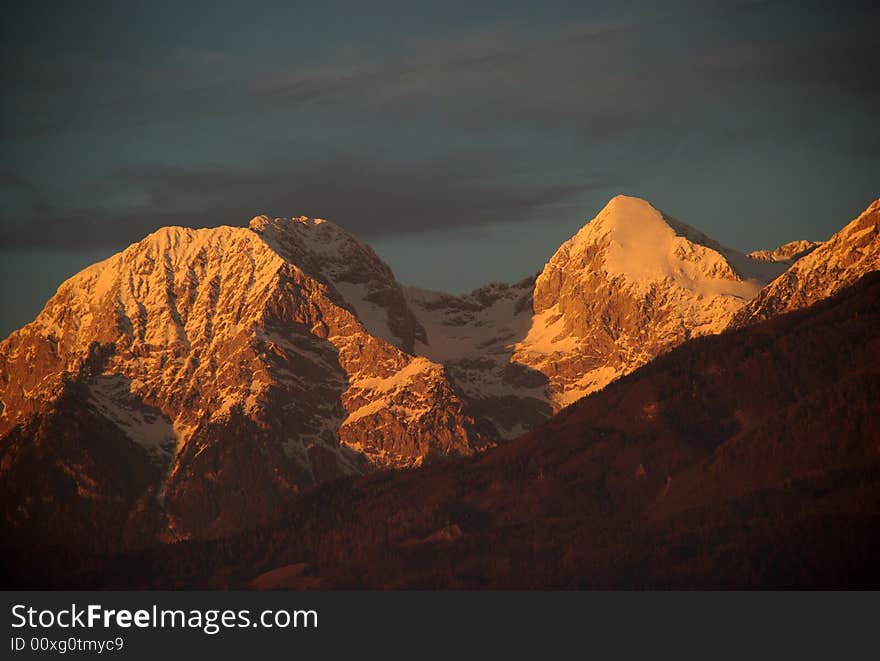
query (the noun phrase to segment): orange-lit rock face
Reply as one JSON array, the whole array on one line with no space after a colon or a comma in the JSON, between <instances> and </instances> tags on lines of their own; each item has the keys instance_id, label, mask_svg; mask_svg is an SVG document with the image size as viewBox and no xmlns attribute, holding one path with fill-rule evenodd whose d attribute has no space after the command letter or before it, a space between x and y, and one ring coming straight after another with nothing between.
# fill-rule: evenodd
<instances>
[{"instance_id":1,"label":"orange-lit rock face","mask_svg":"<svg viewBox=\"0 0 880 661\"><path fill-rule=\"evenodd\" d=\"M21 561L17 574L27 584L54 587L62 580L87 588L191 587L289 589L572 589L632 589L638 576L638 587L651 589L856 588L876 584L877 515L880 504L880 422L875 409L880 390L880 273L873 273L833 298L806 309L735 332L687 343L598 393L585 398L537 429L472 461L445 461L418 470L361 477L303 495L279 518L258 529L218 541L186 544L108 559L96 572L88 562L84 575L54 561L55 549Z\"/></svg>"},{"instance_id":2,"label":"orange-lit rock face","mask_svg":"<svg viewBox=\"0 0 880 661\"><path fill-rule=\"evenodd\" d=\"M39 415L51 416L64 382L78 385L69 403L114 426L150 472L155 466L159 480L150 486L167 518L171 537L217 533L261 517L302 488L335 477L381 467L416 465L432 454L469 454L479 439L440 366L406 352L421 332L390 270L367 247L332 224L307 219L275 220L256 218L248 229L225 227L207 230L166 228L65 282L35 321L5 340L0 349L0 399L4 403L0 434Z\"/></svg>"},{"instance_id":3,"label":"orange-lit rock face","mask_svg":"<svg viewBox=\"0 0 880 661\"><path fill-rule=\"evenodd\" d=\"M720 332L740 308L788 265L757 260L721 246L698 231L668 217L643 200L619 195L554 254L537 278L512 285L491 285L463 298L412 291L409 297L428 334L428 346L417 348L433 359L445 362L454 382L493 419L502 434L514 435L530 427L538 417L565 406L596 390L692 337Z\"/></svg>"},{"instance_id":4,"label":"orange-lit rock face","mask_svg":"<svg viewBox=\"0 0 880 661\"><path fill-rule=\"evenodd\" d=\"M877 200L855 219L825 242L815 247L807 254L799 259L783 274L760 292L733 320L732 325L738 327L790 311L802 308L828 297L853 284L866 273L880 269L880 200Z\"/></svg>"},{"instance_id":5,"label":"orange-lit rock face","mask_svg":"<svg viewBox=\"0 0 880 661\"><path fill-rule=\"evenodd\" d=\"M877 203L830 241L789 265L804 251L786 247L761 260L729 250L635 198L618 197L557 251L539 275L512 285L492 284L461 297L403 287L370 248L329 221L255 217L248 228L163 229L64 282L36 320L0 343L0 469L6 489L6 525L39 536L53 530L60 536L78 521L107 543L220 535L270 517L305 488L342 476L383 468L411 467L443 456L464 455L531 429L554 411L596 390L692 337L720 332L738 315L768 315L815 301L878 265ZM753 299L763 283L789 269Z\"/></svg>"}]
</instances>

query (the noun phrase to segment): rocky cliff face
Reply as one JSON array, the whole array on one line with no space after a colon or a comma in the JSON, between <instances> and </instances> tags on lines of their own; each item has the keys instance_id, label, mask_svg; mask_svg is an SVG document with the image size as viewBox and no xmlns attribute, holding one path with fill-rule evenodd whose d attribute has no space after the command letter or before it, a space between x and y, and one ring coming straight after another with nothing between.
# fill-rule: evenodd
<instances>
[{"instance_id":1,"label":"rocky cliff face","mask_svg":"<svg viewBox=\"0 0 880 661\"><path fill-rule=\"evenodd\" d=\"M526 336L532 322L534 276L515 284L490 284L462 297L414 289L406 291L409 301L426 332L426 340L417 342L416 351L445 366L450 380L477 420L483 433L493 439L511 438L534 426L552 413L545 374L512 360L516 345Z\"/></svg>"},{"instance_id":2,"label":"rocky cliff face","mask_svg":"<svg viewBox=\"0 0 880 661\"><path fill-rule=\"evenodd\" d=\"M790 311L802 308L829 297L854 283L867 273L880 269L880 200L876 200L861 214L829 239L798 260L788 269L765 288L738 313L731 323L732 327L740 327Z\"/></svg>"},{"instance_id":3,"label":"rocky cliff face","mask_svg":"<svg viewBox=\"0 0 880 661\"><path fill-rule=\"evenodd\" d=\"M556 409L600 388L692 337L720 332L731 318L763 285L784 268L772 263L764 263L717 244L702 233L663 214L642 199L618 196L554 255L536 280L534 292L534 314L528 334L517 346L512 360L547 375L550 399Z\"/></svg>"},{"instance_id":4,"label":"rocky cliff face","mask_svg":"<svg viewBox=\"0 0 880 661\"><path fill-rule=\"evenodd\" d=\"M663 214L644 200L619 195L555 253L539 275L515 285L491 285L462 298L409 290L410 302L427 333L427 345L418 344L417 350L446 365L451 379L465 398L502 438L514 436L547 415L598 389L692 337L720 332L743 305L788 265L755 259L720 245L698 231Z\"/></svg>"},{"instance_id":5,"label":"rocky cliff face","mask_svg":"<svg viewBox=\"0 0 880 661\"><path fill-rule=\"evenodd\" d=\"M462 297L401 287L390 270L369 247L329 221L255 217L247 228L163 229L64 282L37 318L0 344L0 461L5 525L19 537L49 541L73 535L110 545L221 535L271 517L302 489L345 475L420 464L436 458L468 454L531 429L554 412L694 337L720 332L733 322L772 315L826 297L878 265L878 203L818 249L797 243L755 258L726 248L640 199L618 196L559 249L539 275L514 284L491 284Z\"/></svg>"},{"instance_id":6,"label":"rocky cliff face","mask_svg":"<svg viewBox=\"0 0 880 661\"><path fill-rule=\"evenodd\" d=\"M822 242L818 242L805 240L797 240L782 245L772 250L759 250L748 253L749 257L762 261L791 263L815 250Z\"/></svg>"},{"instance_id":7,"label":"rocky cliff face","mask_svg":"<svg viewBox=\"0 0 880 661\"><path fill-rule=\"evenodd\" d=\"M16 433L21 442L3 444L3 479L17 472L27 446L25 428L34 421L65 420L64 396L84 416L83 429L62 431L66 443L75 444L108 424L143 466L138 471L158 507L157 517L167 519L167 537L219 534L261 517L302 488L339 476L384 467L417 465L431 455L470 454L481 442L441 366L407 352L423 334L390 270L372 250L331 223L316 220L255 218L248 228L185 229L167 227L65 282L35 320L0 344L0 434ZM107 479L91 469L92 459L74 462L65 473L72 487L88 500L91 485ZM42 497L22 482L19 497L25 509ZM66 460L60 449L44 459L57 463Z\"/></svg>"},{"instance_id":8,"label":"rocky cliff face","mask_svg":"<svg viewBox=\"0 0 880 661\"><path fill-rule=\"evenodd\" d=\"M342 488L323 488L302 496L278 521L230 540L190 544L109 559L98 567L46 562L44 556L22 556L9 573L25 586L132 589L218 588L357 589L568 589L699 588L856 589L880 586L876 551L880 542L880 420L875 412L880 390L880 273L873 273L826 302L741 330L689 342L572 406L528 434L467 461L452 460L412 471L353 479Z\"/></svg>"}]
</instances>

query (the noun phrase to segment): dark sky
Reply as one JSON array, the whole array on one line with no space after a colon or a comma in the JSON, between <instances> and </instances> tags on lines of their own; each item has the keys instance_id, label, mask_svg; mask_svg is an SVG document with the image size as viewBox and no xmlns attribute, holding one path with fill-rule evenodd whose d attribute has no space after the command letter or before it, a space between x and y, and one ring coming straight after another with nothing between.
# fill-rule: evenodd
<instances>
[{"instance_id":1,"label":"dark sky","mask_svg":"<svg viewBox=\"0 0 880 661\"><path fill-rule=\"evenodd\" d=\"M187 2L35 2L5 11L1 24L2 118L0 138L0 337L31 319L64 278L164 225L242 225L255 214L326 216L369 241L406 283L460 292L492 280L513 280L539 270L553 251L617 192L637 195L735 248L771 247L795 238L824 239L880 195L880 16L874 2L574 2Z\"/></svg>"}]
</instances>

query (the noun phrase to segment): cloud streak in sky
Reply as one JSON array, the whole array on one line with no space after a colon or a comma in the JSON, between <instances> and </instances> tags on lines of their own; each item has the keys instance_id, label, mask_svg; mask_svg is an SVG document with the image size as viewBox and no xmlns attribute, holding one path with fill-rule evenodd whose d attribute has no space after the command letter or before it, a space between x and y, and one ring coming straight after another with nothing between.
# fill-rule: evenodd
<instances>
[{"instance_id":1,"label":"cloud streak in sky","mask_svg":"<svg viewBox=\"0 0 880 661\"><path fill-rule=\"evenodd\" d=\"M547 13L459 25L387 41L339 39L338 43L299 46L294 32L289 42L188 44L109 54L90 48L58 51L21 41L3 45L2 78L8 93L2 107L0 167L18 182L0 205L0 237L5 247L129 242L166 223L201 225L242 221L257 212L325 215L366 236L453 226L533 220L563 203L586 203L596 191L648 192L659 174L676 168L684 181L707 170L698 163L722 163L726 153L748 149L765 155L821 149L864 160L879 137L867 114L877 101L877 60L867 5L846 16L821 5L797 6L782 2L685 3L637 5L568 18ZM33 232L37 224L53 232Z\"/></svg>"},{"instance_id":2,"label":"cloud streak in sky","mask_svg":"<svg viewBox=\"0 0 880 661\"><path fill-rule=\"evenodd\" d=\"M245 224L254 214L263 213L282 216L307 215L346 220L346 228L361 236L372 237L427 228L458 227L503 222L551 210L573 195L606 186L600 176L571 184L535 183L526 178L497 180L491 175L506 158L497 154L471 154L465 157L421 164L364 162L354 157L316 162L268 162L257 168L239 169L227 167L182 168L142 165L118 170L105 182L92 188L87 197L104 200L125 190L131 204L60 209L35 205L31 210L33 222L6 224L0 236L0 244L8 248L76 248L113 247L129 243L166 224L200 227L222 224Z\"/></svg>"}]
</instances>

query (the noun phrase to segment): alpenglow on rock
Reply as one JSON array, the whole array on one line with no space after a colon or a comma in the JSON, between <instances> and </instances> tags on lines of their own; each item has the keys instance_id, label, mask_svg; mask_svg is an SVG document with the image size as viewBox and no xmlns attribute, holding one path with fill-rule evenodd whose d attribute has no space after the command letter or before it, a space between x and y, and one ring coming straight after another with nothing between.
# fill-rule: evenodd
<instances>
[{"instance_id":1,"label":"alpenglow on rock","mask_svg":"<svg viewBox=\"0 0 880 661\"><path fill-rule=\"evenodd\" d=\"M877 203L824 245L796 244L752 257L724 247L638 198L619 196L558 249L540 273L514 284L490 284L462 297L402 287L372 249L331 222L316 219L255 217L248 226L194 230L169 226L65 281L35 320L0 343L0 476L5 530L46 543L70 535L113 546L225 534L271 518L301 490L346 475L414 466L450 455L467 455L525 432L560 409L693 337L721 332L736 319L775 314L819 299L877 266Z\"/></svg>"},{"instance_id":2,"label":"alpenglow on rock","mask_svg":"<svg viewBox=\"0 0 880 661\"><path fill-rule=\"evenodd\" d=\"M829 239L798 260L787 270L765 288L739 312L731 323L731 327L740 327L781 314L808 306L852 285L867 273L880 269L880 198L857 217Z\"/></svg>"},{"instance_id":3,"label":"alpenglow on rock","mask_svg":"<svg viewBox=\"0 0 880 661\"><path fill-rule=\"evenodd\" d=\"M549 414L604 386L690 338L722 331L736 312L788 264L758 260L719 245L700 232L665 215L640 198L617 196L554 254L538 276L513 285L490 285L462 298L411 289L406 293L427 334L427 344L417 343L416 350L446 365L448 374L470 404L500 437L514 436Z\"/></svg>"},{"instance_id":4,"label":"alpenglow on rock","mask_svg":"<svg viewBox=\"0 0 880 661\"><path fill-rule=\"evenodd\" d=\"M144 481L144 494L132 494L131 509L144 509L171 538L222 533L261 518L300 489L340 476L374 468L418 465L431 455L470 454L481 442L441 366L407 352L422 332L389 268L364 244L331 223L307 218L275 219L256 217L247 228L188 229L169 226L66 281L36 319L0 344L0 434L17 433L3 448L3 474L22 502L34 504L46 495L29 493L27 481L15 487L18 464L57 473L54 489L72 489L88 500L93 484L106 479L88 448L107 426L130 454L128 472L151 479L119 475L118 480ZM38 458L22 426L38 431L55 415L73 416L74 407L82 423L42 440ZM38 512L23 506L6 515L31 521ZM69 461L69 445L79 445L77 462Z\"/></svg>"}]
</instances>

